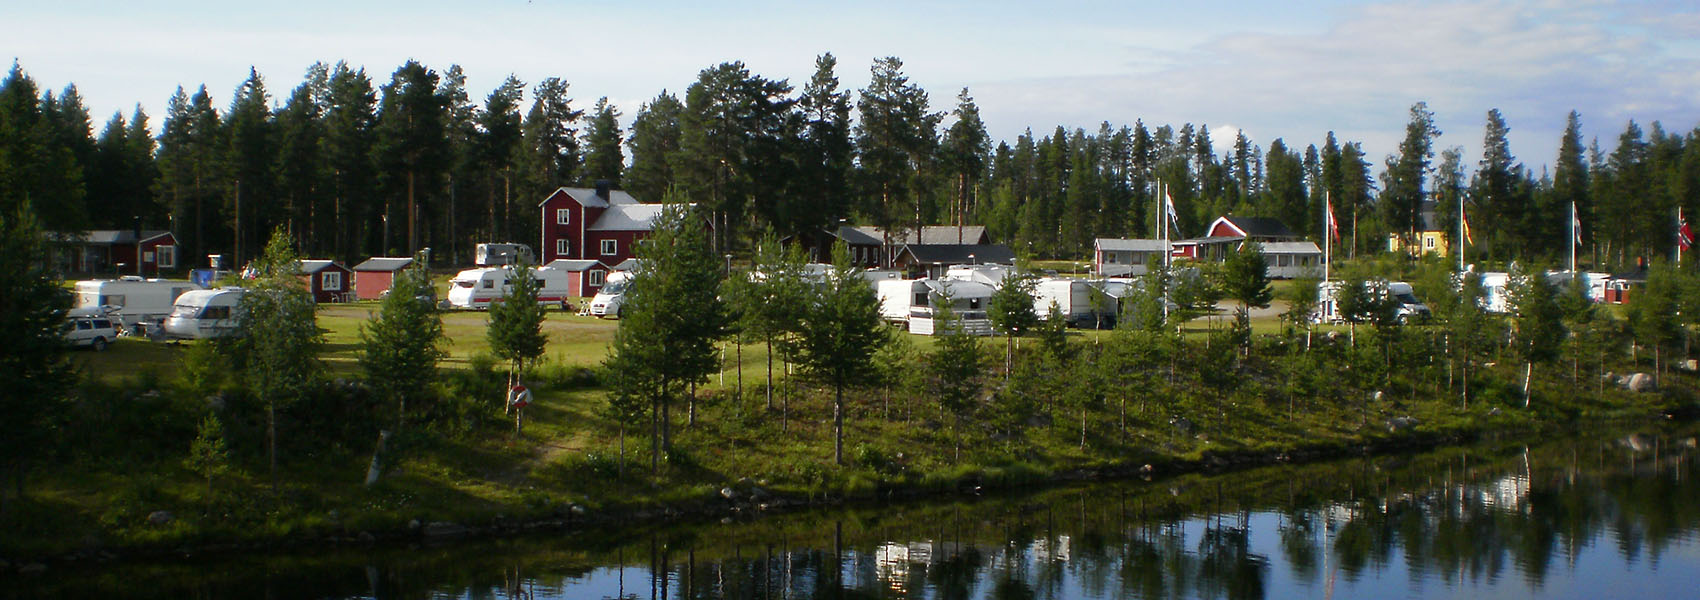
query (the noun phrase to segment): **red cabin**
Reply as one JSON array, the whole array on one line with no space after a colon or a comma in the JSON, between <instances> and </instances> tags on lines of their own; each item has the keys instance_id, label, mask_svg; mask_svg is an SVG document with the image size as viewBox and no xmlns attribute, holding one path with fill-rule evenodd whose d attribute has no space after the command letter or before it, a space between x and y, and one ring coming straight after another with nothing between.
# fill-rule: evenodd
<instances>
[{"instance_id":1,"label":"red cabin","mask_svg":"<svg viewBox=\"0 0 1700 600\"><path fill-rule=\"evenodd\" d=\"M351 272L348 268L330 260L304 260L299 261L302 275L315 301L319 303L347 302L353 297Z\"/></svg>"},{"instance_id":2,"label":"red cabin","mask_svg":"<svg viewBox=\"0 0 1700 600\"><path fill-rule=\"evenodd\" d=\"M359 300L380 300L393 284L396 274L413 265L413 259L405 257L373 257L353 267L354 289Z\"/></svg>"}]
</instances>

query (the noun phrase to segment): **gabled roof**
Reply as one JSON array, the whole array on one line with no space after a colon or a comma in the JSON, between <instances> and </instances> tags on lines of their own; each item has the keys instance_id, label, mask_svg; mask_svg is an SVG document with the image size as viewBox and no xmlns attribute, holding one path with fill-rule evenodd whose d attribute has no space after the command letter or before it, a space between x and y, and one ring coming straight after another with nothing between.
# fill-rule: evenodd
<instances>
[{"instance_id":1,"label":"gabled roof","mask_svg":"<svg viewBox=\"0 0 1700 600\"><path fill-rule=\"evenodd\" d=\"M346 269L337 264L332 260L310 259L300 259L299 263L302 273L307 274L317 273L323 270L334 266L338 268Z\"/></svg>"},{"instance_id":2,"label":"gabled roof","mask_svg":"<svg viewBox=\"0 0 1700 600\"><path fill-rule=\"evenodd\" d=\"M557 193L565 193L584 206L605 208L614 205L640 204L637 199L624 190L610 189L606 198L597 194L598 190L594 188L578 188L560 187L539 202L539 206L546 202Z\"/></svg>"},{"instance_id":3,"label":"gabled roof","mask_svg":"<svg viewBox=\"0 0 1700 600\"><path fill-rule=\"evenodd\" d=\"M1130 239L1098 238L1094 241L1097 250L1105 251L1161 252L1165 250L1165 241L1160 239Z\"/></svg>"},{"instance_id":4,"label":"gabled roof","mask_svg":"<svg viewBox=\"0 0 1700 600\"><path fill-rule=\"evenodd\" d=\"M368 271L391 272L402 270L412 264L413 259L406 257L373 257L360 263L353 268L354 271Z\"/></svg>"},{"instance_id":5,"label":"gabled roof","mask_svg":"<svg viewBox=\"0 0 1700 600\"><path fill-rule=\"evenodd\" d=\"M146 242L161 237L171 235L171 231L163 230L143 230L139 239L135 230L96 230L69 232L48 232L47 239L52 242L99 244L134 244L140 242Z\"/></svg>"},{"instance_id":6,"label":"gabled roof","mask_svg":"<svg viewBox=\"0 0 1700 600\"><path fill-rule=\"evenodd\" d=\"M561 270L571 272L578 272L587 271L599 267L606 268L600 261L589 259L558 259L548 263L542 269Z\"/></svg>"},{"instance_id":7,"label":"gabled roof","mask_svg":"<svg viewBox=\"0 0 1700 600\"><path fill-rule=\"evenodd\" d=\"M593 231L650 231L656 218L661 214L666 205L660 204L618 204L609 207L596 221L586 229Z\"/></svg>"},{"instance_id":8,"label":"gabled roof","mask_svg":"<svg viewBox=\"0 0 1700 600\"><path fill-rule=\"evenodd\" d=\"M634 271L642 266L643 260L636 258L630 258L612 267L613 271Z\"/></svg>"},{"instance_id":9,"label":"gabled roof","mask_svg":"<svg viewBox=\"0 0 1700 600\"><path fill-rule=\"evenodd\" d=\"M917 244L903 246L897 251L898 257L908 253L917 263L928 264L942 264L947 265L981 263L1002 264L1014 264L1015 255L1011 249L1001 244L986 244L982 245L958 244L942 245Z\"/></svg>"},{"instance_id":10,"label":"gabled roof","mask_svg":"<svg viewBox=\"0 0 1700 600\"><path fill-rule=\"evenodd\" d=\"M985 227L977 225L969 226L923 226L918 237L913 230L902 231L900 235L894 235L892 241L893 245L976 245L988 240ZM880 245L885 243L883 229L871 226L841 226L835 235L849 244L858 245Z\"/></svg>"},{"instance_id":11,"label":"gabled roof","mask_svg":"<svg viewBox=\"0 0 1700 600\"><path fill-rule=\"evenodd\" d=\"M1218 223L1225 223L1245 237L1278 238L1295 238L1299 237L1290 230L1287 226L1277 219L1264 217L1254 217L1222 216L1211 224L1207 231L1214 231Z\"/></svg>"}]
</instances>

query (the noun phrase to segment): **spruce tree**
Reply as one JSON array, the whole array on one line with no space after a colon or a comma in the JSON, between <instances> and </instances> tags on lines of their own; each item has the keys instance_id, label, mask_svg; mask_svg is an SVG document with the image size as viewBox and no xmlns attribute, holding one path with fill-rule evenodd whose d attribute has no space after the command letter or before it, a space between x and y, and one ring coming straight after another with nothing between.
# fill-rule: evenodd
<instances>
[{"instance_id":1,"label":"spruce tree","mask_svg":"<svg viewBox=\"0 0 1700 600\"><path fill-rule=\"evenodd\" d=\"M70 361L62 334L65 311L72 305L72 297L48 268L45 238L27 204L0 210L0 334L6 342L6 352L0 352L0 394L0 478L0 516L6 515L15 502L23 498L25 475L36 462L46 457L54 446L56 416L65 409L67 394L77 379L77 371Z\"/></svg>"},{"instance_id":2,"label":"spruce tree","mask_svg":"<svg viewBox=\"0 0 1700 600\"><path fill-rule=\"evenodd\" d=\"M534 274L534 268L522 258L508 271L504 297L490 306L486 334L492 353L508 364L507 389L518 385L524 375L543 355L547 342L542 326L546 316L544 307L538 303L537 298L541 284ZM508 398L503 396L506 407Z\"/></svg>"},{"instance_id":3,"label":"spruce tree","mask_svg":"<svg viewBox=\"0 0 1700 600\"><path fill-rule=\"evenodd\" d=\"M581 144L586 150L583 183L593 185L604 181L614 188L622 187L624 159L621 147L622 135L619 124L620 112L610 104L607 97L601 97L591 111L588 129Z\"/></svg>"},{"instance_id":4,"label":"spruce tree","mask_svg":"<svg viewBox=\"0 0 1700 600\"><path fill-rule=\"evenodd\" d=\"M409 400L413 401L415 411L420 409L419 403L427 399L436 378L438 362L447 356L441 345L446 341L441 318L436 308L428 273L424 268L423 257L416 257L414 264L398 274L376 313L361 326L359 363L365 375L367 386L382 400L394 403L397 429L404 427L408 419Z\"/></svg>"},{"instance_id":5,"label":"spruce tree","mask_svg":"<svg viewBox=\"0 0 1700 600\"><path fill-rule=\"evenodd\" d=\"M277 458L277 412L305 394L324 370L319 356L325 345L324 333L317 326L314 300L301 278L300 263L285 229L278 226L253 266L257 276L250 290L241 300L233 353L253 392L266 407L268 467L275 489Z\"/></svg>"}]
</instances>

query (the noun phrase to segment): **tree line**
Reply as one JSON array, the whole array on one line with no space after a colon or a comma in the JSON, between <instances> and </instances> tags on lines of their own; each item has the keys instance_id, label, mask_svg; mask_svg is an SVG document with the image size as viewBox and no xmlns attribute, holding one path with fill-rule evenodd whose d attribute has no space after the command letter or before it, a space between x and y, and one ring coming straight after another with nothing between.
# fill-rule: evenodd
<instances>
[{"instance_id":1,"label":"tree line","mask_svg":"<svg viewBox=\"0 0 1700 600\"><path fill-rule=\"evenodd\" d=\"M706 68L678 94L664 90L643 104L623 130L620 113L603 96L586 111L559 76L528 84L511 75L478 102L458 65L439 70L410 60L384 80L346 63L315 63L288 94L275 94L256 70L221 103L203 86L173 94L156 136L144 111L112 115L97 137L76 86L46 92L15 62L0 89L0 207L28 204L48 230L143 227L176 229L193 257L217 250L250 259L273 224L282 224L303 254L353 260L380 254L406 255L424 247L464 263L476 241L535 239L534 203L558 186L590 186L602 180L651 202L674 190L707 208L717 250L750 249L767 229L786 236L853 221L898 231L928 224L983 224L1027 258L1075 258L1090 250L1095 237L1154 237L1160 188L1178 205L1180 235L1199 235L1212 218L1225 214L1276 217L1312 240L1322 235L1325 200L1333 205L1348 255L1382 250L1386 234L1420 229L1424 201L1435 201L1435 226L1455 239L1461 199L1474 225L1472 256L1498 260L1563 257L1571 203L1580 213L1585 254L1597 263L1620 264L1673 249L1676 209L1693 209L1700 184L1700 150L1694 136L1630 122L1609 154L1581 134L1581 115L1571 112L1552 169L1533 170L1516 161L1506 141L1507 125L1496 108L1486 115L1480 163L1466 166L1461 146L1442 147L1427 104L1416 103L1398 150L1380 161L1329 131L1318 144L1275 139L1262 146L1239 132L1221 149L1206 125L1101 125L1094 131L1058 126L1046 136L1027 131L1012 141L992 141L967 88L943 111L893 56L874 60L865 89L842 88L835 56L823 54L802 86L757 74L736 60Z\"/></svg>"}]
</instances>

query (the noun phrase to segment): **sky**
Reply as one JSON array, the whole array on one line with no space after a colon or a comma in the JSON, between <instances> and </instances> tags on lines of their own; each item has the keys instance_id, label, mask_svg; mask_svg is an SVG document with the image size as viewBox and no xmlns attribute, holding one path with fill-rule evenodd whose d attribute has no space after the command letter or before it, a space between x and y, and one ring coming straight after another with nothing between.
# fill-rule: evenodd
<instances>
[{"instance_id":1,"label":"sky","mask_svg":"<svg viewBox=\"0 0 1700 600\"><path fill-rule=\"evenodd\" d=\"M1322 144L1326 132L1362 143L1377 172L1403 136L1412 104L1423 100L1436 115L1438 149L1462 147L1468 165L1478 161L1486 112L1498 107L1510 127L1511 153L1537 171L1554 160L1568 111L1580 111L1584 135L1609 152L1630 119L1681 135L1700 125L1700 3L1685 1L1542 0L1514 1L1327 0L1179 2L1153 0L1024 2L915 0L723 2L617 0L347 1L304 0L272 3L128 2L0 0L0 22L12 23L0 45L45 90L75 84L93 115L95 134L115 111L129 115L139 103L156 131L173 91L206 86L221 111L253 66L280 103L315 61L364 67L378 85L409 58L440 71L459 63L477 103L511 73L529 85L551 76L566 80L577 107L588 109L604 95L630 120L644 102L666 89L680 96L701 70L726 61L743 61L755 74L803 86L819 53L835 54L842 87L860 90L876 57L899 56L911 81L928 90L933 110L949 113L963 87L976 99L992 138L1011 142L1027 128L1041 136L1064 129L1193 123L1208 125L1218 156L1231 150L1236 131L1265 149L1278 137L1294 148Z\"/></svg>"}]
</instances>

